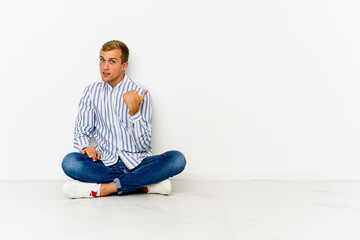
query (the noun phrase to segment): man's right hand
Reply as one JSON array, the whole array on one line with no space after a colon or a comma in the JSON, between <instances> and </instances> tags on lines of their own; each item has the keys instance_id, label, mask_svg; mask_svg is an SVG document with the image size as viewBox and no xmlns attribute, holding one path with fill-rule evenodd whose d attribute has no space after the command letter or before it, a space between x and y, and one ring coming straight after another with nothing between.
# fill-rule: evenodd
<instances>
[{"instance_id":1,"label":"man's right hand","mask_svg":"<svg viewBox=\"0 0 360 240\"><path fill-rule=\"evenodd\" d=\"M86 147L81 150L80 149L80 153L85 154L88 156L95 162L99 160L100 160L101 156L101 154L95 150L95 147L91 146L87 146L89 147Z\"/></svg>"}]
</instances>

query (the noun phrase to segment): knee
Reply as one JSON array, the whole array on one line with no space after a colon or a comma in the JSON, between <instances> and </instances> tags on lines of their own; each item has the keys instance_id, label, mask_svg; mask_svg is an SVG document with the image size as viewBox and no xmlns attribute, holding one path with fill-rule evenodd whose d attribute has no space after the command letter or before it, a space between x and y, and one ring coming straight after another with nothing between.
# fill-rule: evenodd
<instances>
[{"instance_id":1,"label":"knee","mask_svg":"<svg viewBox=\"0 0 360 240\"><path fill-rule=\"evenodd\" d=\"M74 152L72 153L70 153L65 156L62 162L62 168L65 174L71 177L73 177L73 176L81 166L80 162L79 161L79 154L81 153Z\"/></svg>"},{"instance_id":2,"label":"knee","mask_svg":"<svg viewBox=\"0 0 360 240\"><path fill-rule=\"evenodd\" d=\"M170 151L168 152L172 157L172 164L174 169L176 173L176 174L180 173L185 169L186 163L186 159L184 155L184 154L179 151Z\"/></svg>"}]
</instances>

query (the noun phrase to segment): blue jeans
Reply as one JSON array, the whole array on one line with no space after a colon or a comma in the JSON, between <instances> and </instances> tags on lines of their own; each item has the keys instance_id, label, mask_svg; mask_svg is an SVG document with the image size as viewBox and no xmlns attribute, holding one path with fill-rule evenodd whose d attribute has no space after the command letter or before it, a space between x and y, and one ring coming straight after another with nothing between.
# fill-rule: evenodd
<instances>
[{"instance_id":1,"label":"blue jeans","mask_svg":"<svg viewBox=\"0 0 360 240\"><path fill-rule=\"evenodd\" d=\"M115 182L117 186L118 195L136 190L142 187L162 181L180 173L184 170L186 164L186 160L183 154L177 151L169 151L162 154L147 157L134 169L130 170L124 165L120 159L116 164L110 166L106 166L100 161L94 162L87 155L77 152L70 153L65 156L62 163L62 168L66 175L74 179L85 182L98 183L104 183Z\"/></svg>"}]
</instances>

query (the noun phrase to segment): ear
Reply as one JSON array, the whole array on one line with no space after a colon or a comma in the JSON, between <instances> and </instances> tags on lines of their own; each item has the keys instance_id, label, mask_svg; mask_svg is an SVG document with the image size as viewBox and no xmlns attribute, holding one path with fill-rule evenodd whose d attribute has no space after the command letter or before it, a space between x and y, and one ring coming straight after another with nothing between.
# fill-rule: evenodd
<instances>
[{"instance_id":1,"label":"ear","mask_svg":"<svg viewBox=\"0 0 360 240\"><path fill-rule=\"evenodd\" d=\"M122 64L122 70L125 71L126 70L128 66L128 62L126 62Z\"/></svg>"}]
</instances>

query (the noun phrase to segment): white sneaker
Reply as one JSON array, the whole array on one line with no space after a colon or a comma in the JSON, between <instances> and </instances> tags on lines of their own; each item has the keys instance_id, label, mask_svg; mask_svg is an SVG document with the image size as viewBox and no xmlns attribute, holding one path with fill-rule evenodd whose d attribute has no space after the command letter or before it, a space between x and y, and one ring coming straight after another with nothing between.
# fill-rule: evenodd
<instances>
[{"instance_id":1,"label":"white sneaker","mask_svg":"<svg viewBox=\"0 0 360 240\"><path fill-rule=\"evenodd\" d=\"M81 182L77 180L73 180L66 182L63 186L62 191L64 195L70 198L87 198L96 197L98 186L99 185L95 183L91 183Z\"/></svg>"},{"instance_id":2,"label":"white sneaker","mask_svg":"<svg viewBox=\"0 0 360 240\"><path fill-rule=\"evenodd\" d=\"M161 194L165 195L169 195L171 193L172 189L171 187L171 183L169 179L162 181L158 183L147 186L148 192L149 193Z\"/></svg>"}]
</instances>

